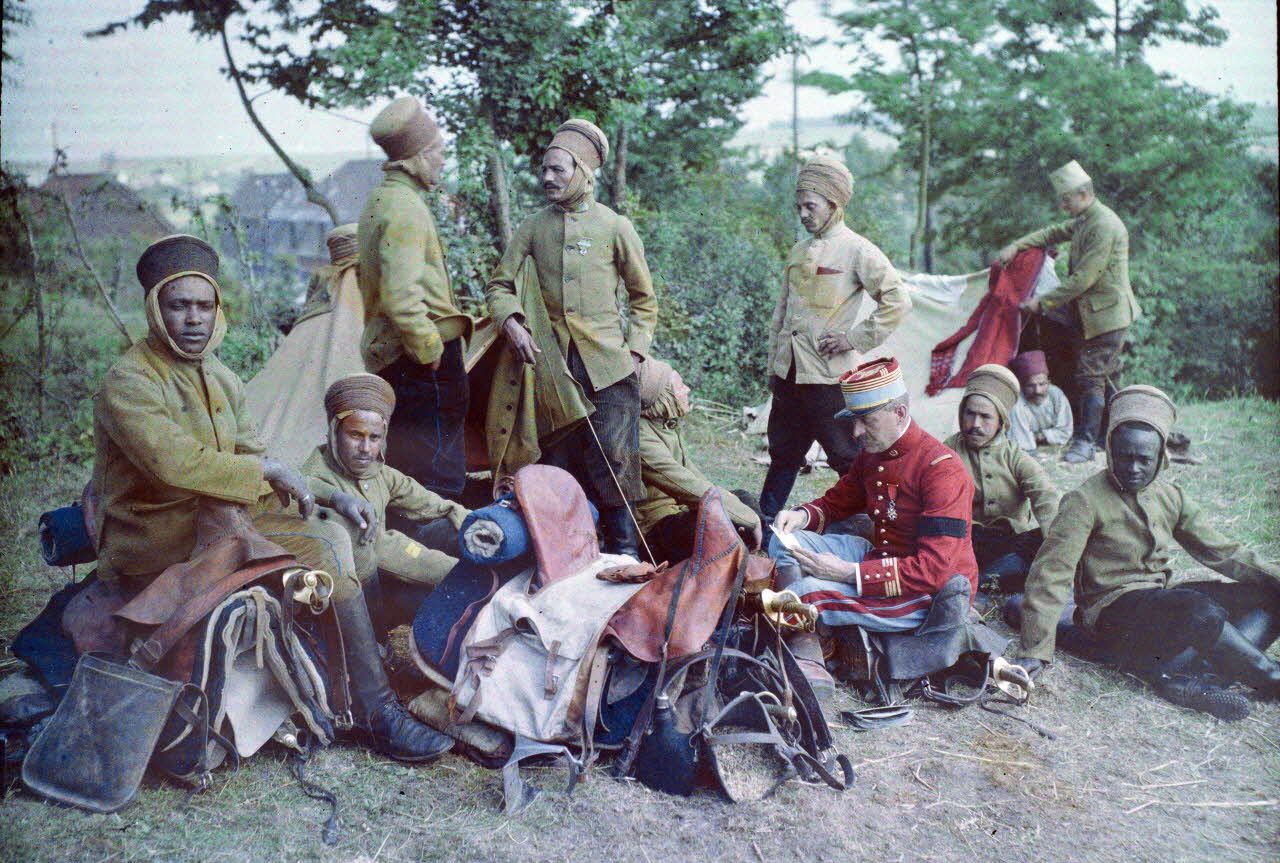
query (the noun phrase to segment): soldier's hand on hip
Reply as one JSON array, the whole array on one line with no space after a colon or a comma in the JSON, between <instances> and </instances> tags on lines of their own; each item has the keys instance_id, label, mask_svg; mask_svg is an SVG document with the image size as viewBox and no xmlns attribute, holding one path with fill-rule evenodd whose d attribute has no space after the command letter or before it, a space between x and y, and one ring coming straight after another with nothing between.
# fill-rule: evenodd
<instances>
[{"instance_id":1,"label":"soldier's hand on hip","mask_svg":"<svg viewBox=\"0 0 1280 863\"><path fill-rule=\"evenodd\" d=\"M304 518L309 518L316 508L315 498L301 475L293 468L273 458L262 458L263 477L276 493L283 506L287 506L291 498L297 500L299 513Z\"/></svg>"},{"instance_id":2,"label":"soldier's hand on hip","mask_svg":"<svg viewBox=\"0 0 1280 863\"><path fill-rule=\"evenodd\" d=\"M375 539L378 528L376 514L370 502L355 495L343 492L336 492L329 503L335 511L362 530L357 540L360 545L366 545Z\"/></svg>"},{"instance_id":3,"label":"soldier's hand on hip","mask_svg":"<svg viewBox=\"0 0 1280 863\"><path fill-rule=\"evenodd\" d=\"M536 354L541 352L534 342L529 332L513 314L504 323L502 329L504 335L522 362L533 365L536 360Z\"/></svg>"},{"instance_id":4,"label":"soldier's hand on hip","mask_svg":"<svg viewBox=\"0 0 1280 863\"><path fill-rule=\"evenodd\" d=\"M1020 310L1028 314L1038 314L1041 309L1039 299L1033 297L1021 303L1019 307Z\"/></svg>"}]
</instances>

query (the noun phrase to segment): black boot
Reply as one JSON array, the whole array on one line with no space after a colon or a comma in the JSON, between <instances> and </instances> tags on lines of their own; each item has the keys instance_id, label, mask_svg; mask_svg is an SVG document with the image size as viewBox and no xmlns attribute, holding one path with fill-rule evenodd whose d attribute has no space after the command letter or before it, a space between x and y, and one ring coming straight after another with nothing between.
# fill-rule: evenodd
<instances>
[{"instance_id":1,"label":"black boot","mask_svg":"<svg viewBox=\"0 0 1280 863\"><path fill-rule=\"evenodd\" d=\"M1280 698L1280 664L1270 658L1230 623L1226 623L1218 640L1211 650L1210 659L1216 670L1228 679L1238 681L1254 689L1260 698Z\"/></svg>"},{"instance_id":2,"label":"black boot","mask_svg":"<svg viewBox=\"0 0 1280 863\"><path fill-rule=\"evenodd\" d=\"M1161 696L1176 705L1207 713L1227 722L1235 722L1247 718L1251 712L1248 701L1243 695L1220 688L1204 675L1175 674L1162 676L1156 683L1156 687Z\"/></svg>"},{"instance_id":3,"label":"black boot","mask_svg":"<svg viewBox=\"0 0 1280 863\"><path fill-rule=\"evenodd\" d=\"M1242 635L1261 651L1266 652L1280 635L1280 612L1264 607L1252 608L1232 624Z\"/></svg>"},{"instance_id":4,"label":"black boot","mask_svg":"<svg viewBox=\"0 0 1280 863\"><path fill-rule=\"evenodd\" d=\"M604 552L612 554L628 555L639 560L639 541L635 523L627 505L603 509L601 518L604 536Z\"/></svg>"},{"instance_id":5,"label":"black boot","mask_svg":"<svg viewBox=\"0 0 1280 863\"><path fill-rule=\"evenodd\" d=\"M1102 443L1101 421L1105 403L1101 396L1091 395L1082 399L1082 415L1078 435L1072 440L1062 459L1069 463L1081 463L1093 461L1096 449L1101 447Z\"/></svg>"},{"instance_id":6,"label":"black boot","mask_svg":"<svg viewBox=\"0 0 1280 863\"><path fill-rule=\"evenodd\" d=\"M341 627L356 721L369 733L375 750L393 759L409 762L426 762L442 756L453 747L453 739L420 722L400 703L391 689L379 652L368 610L361 595L334 602L334 609Z\"/></svg>"},{"instance_id":7,"label":"black boot","mask_svg":"<svg viewBox=\"0 0 1280 863\"><path fill-rule=\"evenodd\" d=\"M773 462L769 465L759 498L759 510L761 514L763 530L762 547L767 550L772 536L771 526L774 518L784 508L794 485L799 467L786 467Z\"/></svg>"}]
</instances>

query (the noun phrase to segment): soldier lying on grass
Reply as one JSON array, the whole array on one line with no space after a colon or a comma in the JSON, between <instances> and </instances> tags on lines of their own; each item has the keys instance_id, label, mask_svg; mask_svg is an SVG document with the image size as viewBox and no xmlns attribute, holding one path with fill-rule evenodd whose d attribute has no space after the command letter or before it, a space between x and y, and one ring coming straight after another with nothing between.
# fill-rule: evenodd
<instances>
[{"instance_id":1,"label":"soldier lying on grass","mask_svg":"<svg viewBox=\"0 0 1280 863\"><path fill-rule=\"evenodd\" d=\"M1229 720L1243 719L1250 710L1244 696L1224 689L1235 681L1247 685L1260 698L1280 697L1280 664L1264 654L1280 633L1280 568L1219 533L1177 483L1157 477L1167 461L1166 440L1177 415L1170 397L1156 388L1141 385L1124 388L1112 398L1106 438L1107 467L1062 498L1058 514L1028 575L1020 650L1022 665L1032 671L1052 658L1059 615L1075 589L1076 618L1116 662L1146 678L1169 700ZM1172 587L1170 565L1175 541L1198 561L1227 577L1230 582L1190 581Z\"/></svg>"}]
</instances>

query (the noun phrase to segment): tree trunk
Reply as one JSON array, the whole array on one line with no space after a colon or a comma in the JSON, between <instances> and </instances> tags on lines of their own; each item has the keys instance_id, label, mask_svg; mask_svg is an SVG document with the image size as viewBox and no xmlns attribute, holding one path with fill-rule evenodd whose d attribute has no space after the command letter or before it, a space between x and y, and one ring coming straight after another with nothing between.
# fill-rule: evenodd
<instances>
[{"instance_id":1,"label":"tree trunk","mask_svg":"<svg viewBox=\"0 0 1280 863\"><path fill-rule=\"evenodd\" d=\"M1121 31L1122 21L1121 10L1121 0L1113 0L1113 32L1114 54L1114 62L1117 69L1121 64Z\"/></svg>"},{"instance_id":2,"label":"tree trunk","mask_svg":"<svg viewBox=\"0 0 1280 863\"><path fill-rule=\"evenodd\" d=\"M922 272L930 273L934 272L934 224L932 214L932 206L926 206L926 212L925 231L923 241Z\"/></svg>"},{"instance_id":3,"label":"tree trunk","mask_svg":"<svg viewBox=\"0 0 1280 863\"><path fill-rule=\"evenodd\" d=\"M923 85L922 90L922 117L919 159L919 174L916 207L916 224L910 241L910 268L919 273L921 260L927 228L929 200L928 194L930 170L931 132L931 85Z\"/></svg>"},{"instance_id":4,"label":"tree trunk","mask_svg":"<svg viewBox=\"0 0 1280 863\"><path fill-rule=\"evenodd\" d=\"M307 200L325 210L335 227L340 224L340 218L334 205L315 185L308 171L291 159L266 128L258 116L246 91L239 71L232 56L226 31L226 25L224 21L220 32L221 42L228 67L228 74L234 83L243 106L255 128L302 186Z\"/></svg>"},{"instance_id":5,"label":"tree trunk","mask_svg":"<svg viewBox=\"0 0 1280 863\"><path fill-rule=\"evenodd\" d=\"M486 157L487 173L491 212L496 226L496 242L499 252L504 251L513 233L510 210L510 199L504 163L496 139L492 144Z\"/></svg>"},{"instance_id":6,"label":"tree trunk","mask_svg":"<svg viewBox=\"0 0 1280 863\"><path fill-rule=\"evenodd\" d=\"M628 142L628 125L624 119L619 124L615 140L614 166L612 188L612 202L615 210L621 213L626 213Z\"/></svg>"}]
</instances>

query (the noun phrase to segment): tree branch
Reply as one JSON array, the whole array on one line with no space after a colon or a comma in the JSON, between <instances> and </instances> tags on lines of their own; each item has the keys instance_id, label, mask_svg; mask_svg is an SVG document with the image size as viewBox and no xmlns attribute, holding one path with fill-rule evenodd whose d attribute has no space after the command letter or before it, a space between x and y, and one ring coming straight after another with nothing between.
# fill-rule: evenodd
<instances>
[{"instance_id":1,"label":"tree branch","mask_svg":"<svg viewBox=\"0 0 1280 863\"><path fill-rule=\"evenodd\" d=\"M219 30L220 39L228 67L228 73L236 87L238 94L251 122L273 151L303 187L307 200L325 210L335 227L339 224L340 219L335 207L329 199L316 188L308 171L291 159L266 128L258 116L252 104L253 100L248 95L240 72L234 61L231 51L224 21Z\"/></svg>"},{"instance_id":2,"label":"tree branch","mask_svg":"<svg viewBox=\"0 0 1280 863\"><path fill-rule=\"evenodd\" d=\"M131 345L133 341L104 283L89 260L83 248L76 224L67 196L65 192L57 198L60 201L70 228L77 256L94 281L101 297L113 321L124 337L126 346Z\"/></svg>"}]
</instances>

